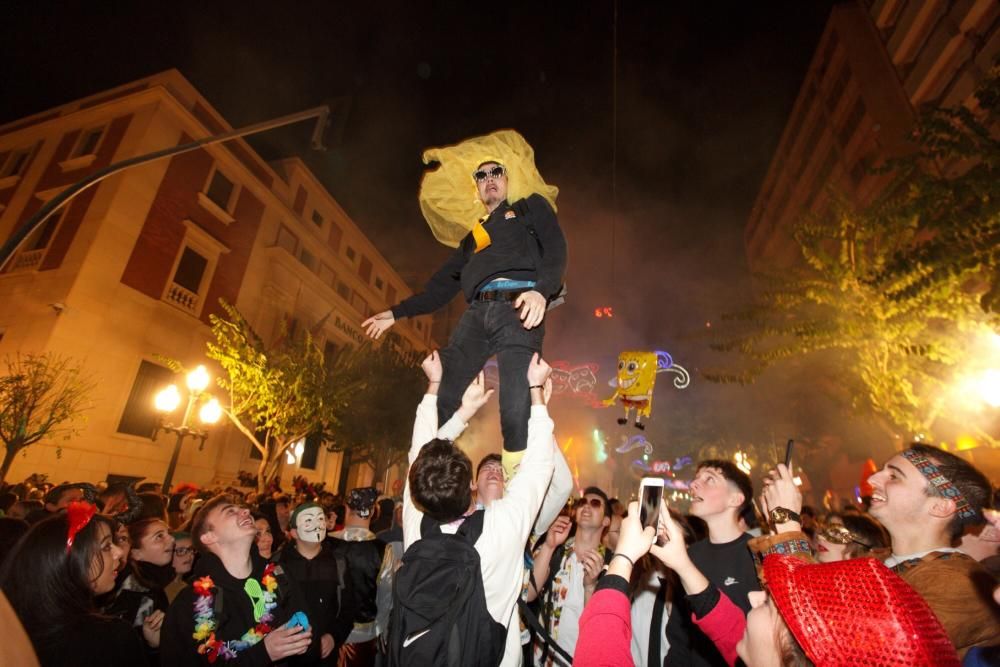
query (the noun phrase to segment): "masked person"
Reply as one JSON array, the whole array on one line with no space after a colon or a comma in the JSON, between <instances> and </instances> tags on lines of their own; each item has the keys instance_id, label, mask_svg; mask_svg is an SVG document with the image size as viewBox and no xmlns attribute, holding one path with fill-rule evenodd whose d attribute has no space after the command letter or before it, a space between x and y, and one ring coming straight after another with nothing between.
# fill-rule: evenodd
<instances>
[{"instance_id":1,"label":"masked person","mask_svg":"<svg viewBox=\"0 0 1000 667\"><path fill-rule=\"evenodd\" d=\"M319 637L319 651L311 650L291 661L294 665L336 665L338 656L337 650L352 632L355 612L354 599L347 573L346 561L335 555L331 544L326 541L327 528L324 508L316 503L303 503L291 513L288 524L292 540L284 545L275 560L283 569L286 575L303 594L304 610L309 619L314 635Z\"/></svg>"}]
</instances>

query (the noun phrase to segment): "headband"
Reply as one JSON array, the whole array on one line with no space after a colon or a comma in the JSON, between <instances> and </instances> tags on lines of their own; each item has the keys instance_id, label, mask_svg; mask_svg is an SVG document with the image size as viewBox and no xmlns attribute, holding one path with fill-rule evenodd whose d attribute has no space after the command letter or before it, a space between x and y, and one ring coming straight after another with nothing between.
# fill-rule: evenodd
<instances>
[{"instance_id":1,"label":"headband","mask_svg":"<svg viewBox=\"0 0 1000 667\"><path fill-rule=\"evenodd\" d=\"M977 517L977 513L970 505L963 493L955 486L953 482L945 477L937 466L921 453L912 449L903 450L900 454L914 465L917 469L929 482L940 496L952 499L955 503L959 519L968 519Z\"/></svg>"},{"instance_id":2,"label":"headband","mask_svg":"<svg viewBox=\"0 0 1000 667\"><path fill-rule=\"evenodd\" d=\"M67 507L68 527L67 531L66 550L68 554L74 542L76 535L85 527L89 524L96 512L96 506L88 502L80 501L73 501Z\"/></svg>"}]
</instances>

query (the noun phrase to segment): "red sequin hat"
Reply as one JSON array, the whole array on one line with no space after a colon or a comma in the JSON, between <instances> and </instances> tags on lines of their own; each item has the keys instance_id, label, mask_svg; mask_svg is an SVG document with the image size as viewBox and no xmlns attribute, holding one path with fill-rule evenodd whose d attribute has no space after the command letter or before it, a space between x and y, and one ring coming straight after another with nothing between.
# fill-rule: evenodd
<instances>
[{"instance_id":1,"label":"red sequin hat","mask_svg":"<svg viewBox=\"0 0 1000 667\"><path fill-rule=\"evenodd\" d=\"M876 559L864 558L821 564L809 563L795 557L775 554L766 556L763 567L768 590L782 617L807 656L819 667L854 667L860 665L876 665L883 667L918 665L960 666L957 655L943 628L922 597L905 582Z\"/></svg>"}]
</instances>

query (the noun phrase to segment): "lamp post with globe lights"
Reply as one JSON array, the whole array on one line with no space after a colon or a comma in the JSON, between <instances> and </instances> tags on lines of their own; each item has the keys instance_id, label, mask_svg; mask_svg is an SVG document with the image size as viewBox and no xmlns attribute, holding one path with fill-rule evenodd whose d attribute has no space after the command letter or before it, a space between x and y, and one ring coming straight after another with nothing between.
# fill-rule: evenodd
<instances>
[{"instance_id":1,"label":"lamp post with globe lights","mask_svg":"<svg viewBox=\"0 0 1000 667\"><path fill-rule=\"evenodd\" d=\"M196 429L190 424L195 407L200 401L202 404L198 412L199 421L206 426L216 423L222 415L222 408L217 399L204 395L210 380L209 374L202 364L186 375L186 384L189 391L187 406L182 419L179 425L165 422L166 416L174 412L181 403L181 395L176 385L171 384L156 394L154 401L155 409L162 414L152 435L154 441L160 431L176 434L176 442L164 480L162 490L166 495L169 491L183 442L189 436L200 440L199 449L203 448L208 435L207 428Z\"/></svg>"}]
</instances>

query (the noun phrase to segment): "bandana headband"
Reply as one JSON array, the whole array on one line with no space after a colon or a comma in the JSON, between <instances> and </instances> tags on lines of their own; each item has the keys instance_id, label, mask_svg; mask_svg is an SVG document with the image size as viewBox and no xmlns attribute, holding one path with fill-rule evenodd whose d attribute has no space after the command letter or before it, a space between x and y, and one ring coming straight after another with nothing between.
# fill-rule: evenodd
<instances>
[{"instance_id":1,"label":"bandana headband","mask_svg":"<svg viewBox=\"0 0 1000 667\"><path fill-rule=\"evenodd\" d=\"M942 474L939 468L924 455L912 449L903 450L900 454L914 465L917 469L930 483L940 496L954 500L959 518L964 519L976 518L977 512L972 508L962 492L948 479Z\"/></svg>"},{"instance_id":2,"label":"bandana headband","mask_svg":"<svg viewBox=\"0 0 1000 667\"><path fill-rule=\"evenodd\" d=\"M68 527L67 531L66 550L68 554L74 542L76 535L85 527L89 524L96 512L96 506L90 503L81 501L73 501L67 507Z\"/></svg>"}]
</instances>

